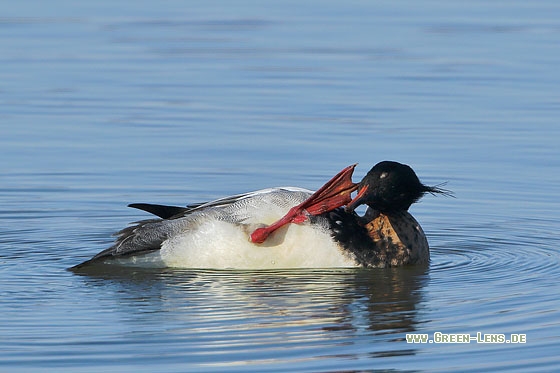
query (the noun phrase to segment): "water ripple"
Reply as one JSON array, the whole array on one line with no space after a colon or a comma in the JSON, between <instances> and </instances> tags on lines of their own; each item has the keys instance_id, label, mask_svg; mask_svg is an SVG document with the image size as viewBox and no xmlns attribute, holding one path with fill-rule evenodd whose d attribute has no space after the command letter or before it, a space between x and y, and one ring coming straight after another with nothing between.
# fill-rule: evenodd
<instances>
[{"instance_id":1,"label":"water ripple","mask_svg":"<svg viewBox=\"0 0 560 373\"><path fill-rule=\"evenodd\" d=\"M492 226L474 227L465 227L460 230L449 230L436 232L434 241L439 241L437 246L432 248L432 261L431 272L436 274L440 272L452 271L453 276L448 280L458 282L462 281L467 277L471 280L476 276L475 281L490 281L513 282L532 281L545 275L552 276L560 274L560 257L558 249L559 239L546 230L542 230L538 221L513 221L504 223L498 223ZM465 237L465 231L470 235Z\"/></svg>"}]
</instances>

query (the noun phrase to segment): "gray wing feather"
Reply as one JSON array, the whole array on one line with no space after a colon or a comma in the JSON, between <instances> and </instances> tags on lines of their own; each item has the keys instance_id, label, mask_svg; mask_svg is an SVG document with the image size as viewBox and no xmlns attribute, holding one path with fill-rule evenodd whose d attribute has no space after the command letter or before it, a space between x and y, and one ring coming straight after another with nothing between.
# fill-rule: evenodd
<instances>
[{"instance_id":1,"label":"gray wing feather","mask_svg":"<svg viewBox=\"0 0 560 373\"><path fill-rule=\"evenodd\" d=\"M90 259L72 268L79 268L85 265L104 259L112 257L123 256L145 253L152 251L159 250L162 244L173 230L165 223L169 220L157 219L139 221L135 225L127 227L116 233L117 238L114 245L102 251Z\"/></svg>"}]
</instances>

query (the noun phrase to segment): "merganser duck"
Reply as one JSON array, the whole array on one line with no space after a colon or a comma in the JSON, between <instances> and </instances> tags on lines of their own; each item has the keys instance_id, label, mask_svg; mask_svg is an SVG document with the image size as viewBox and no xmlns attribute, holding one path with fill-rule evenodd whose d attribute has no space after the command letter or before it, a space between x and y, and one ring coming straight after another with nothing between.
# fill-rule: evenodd
<instances>
[{"instance_id":1,"label":"merganser duck","mask_svg":"<svg viewBox=\"0 0 560 373\"><path fill-rule=\"evenodd\" d=\"M351 177L355 165L347 167L316 192L296 187L282 187L265 189L215 200L210 202L183 207L148 204L134 204L128 205L156 215L158 219L143 220L118 232L115 244L72 269L99 263L152 267L202 268L223 269L322 268L335 267L392 267L413 264L427 264L429 260L429 246L422 228L407 210L426 193L451 195L447 190L422 184L410 166L391 161L383 161L374 166L358 185L352 182ZM369 206L363 218L353 211L361 204ZM350 195L356 189L358 194L352 199Z\"/></svg>"}]
</instances>

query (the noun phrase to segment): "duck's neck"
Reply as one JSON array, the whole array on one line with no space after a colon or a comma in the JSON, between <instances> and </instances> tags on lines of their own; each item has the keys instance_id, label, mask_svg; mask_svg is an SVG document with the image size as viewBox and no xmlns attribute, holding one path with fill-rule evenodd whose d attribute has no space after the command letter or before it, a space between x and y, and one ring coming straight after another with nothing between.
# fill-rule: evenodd
<instances>
[{"instance_id":1,"label":"duck's neck","mask_svg":"<svg viewBox=\"0 0 560 373\"><path fill-rule=\"evenodd\" d=\"M362 265L369 267L392 267L401 266L409 264L427 264L429 261L429 248L427 240L423 231L418 222L406 211L390 213L382 213L369 208L362 219L362 224L373 244L368 250L361 250L355 254Z\"/></svg>"}]
</instances>

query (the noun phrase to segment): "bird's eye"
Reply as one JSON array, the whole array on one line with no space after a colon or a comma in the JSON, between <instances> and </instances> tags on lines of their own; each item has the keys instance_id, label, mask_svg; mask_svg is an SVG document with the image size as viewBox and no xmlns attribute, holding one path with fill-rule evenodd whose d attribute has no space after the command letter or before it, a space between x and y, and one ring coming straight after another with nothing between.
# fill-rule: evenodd
<instances>
[{"instance_id":1,"label":"bird's eye","mask_svg":"<svg viewBox=\"0 0 560 373\"><path fill-rule=\"evenodd\" d=\"M385 178L387 176L387 172L382 172L380 176L378 177L381 179Z\"/></svg>"}]
</instances>

